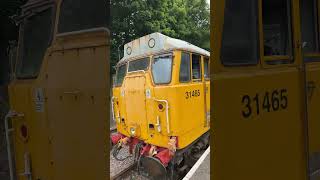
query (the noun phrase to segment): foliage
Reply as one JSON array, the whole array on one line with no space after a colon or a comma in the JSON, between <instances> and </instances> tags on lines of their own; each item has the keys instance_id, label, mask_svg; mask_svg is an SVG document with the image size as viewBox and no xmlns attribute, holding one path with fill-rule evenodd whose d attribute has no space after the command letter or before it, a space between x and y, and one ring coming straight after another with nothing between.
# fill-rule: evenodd
<instances>
[{"instance_id":1,"label":"foliage","mask_svg":"<svg viewBox=\"0 0 320 180\"><path fill-rule=\"evenodd\" d=\"M209 7L206 0L111 0L111 15L112 23L111 27L112 35L111 60L111 65L114 66L119 59L118 49L122 52L123 45L139 37L155 32L159 32L172 37L181 39L208 50L210 49L209 15L210 17Z\"/></svg>"}]
</instances>

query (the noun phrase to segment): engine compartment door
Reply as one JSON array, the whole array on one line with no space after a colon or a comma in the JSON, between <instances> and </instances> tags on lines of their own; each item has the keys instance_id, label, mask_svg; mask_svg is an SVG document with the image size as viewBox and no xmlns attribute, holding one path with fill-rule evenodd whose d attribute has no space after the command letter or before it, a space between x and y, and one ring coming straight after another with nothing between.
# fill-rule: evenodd
<instances>
[{"instance_id":1,"label":"engine compartment door","mask_svg":"<svg viewBox=\"0 0 320 180\"><path fill-rule=\"evenodd\" d=\"M147 124L148 126L146 115L146 101L145 88L146 80L145 76L143 72L138 72L140 73L130 76L130 75L125 78L124 85L122 90L124 97L125 101L126 115L126 119L122 118L121 122L126 124L128 133L133 136L139 137L142 139L147 139L148 135L147 134Z\"/></svg>"}]
</instances>

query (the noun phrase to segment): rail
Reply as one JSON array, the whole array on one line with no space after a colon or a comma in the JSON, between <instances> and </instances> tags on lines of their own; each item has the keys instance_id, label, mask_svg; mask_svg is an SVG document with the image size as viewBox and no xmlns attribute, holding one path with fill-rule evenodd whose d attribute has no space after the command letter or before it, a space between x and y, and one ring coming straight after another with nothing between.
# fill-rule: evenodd
<instances>
[{"instance_id":1,"label":"rail","mask_svg":"<svg viewBox=\"0 0 320 180\"><path fill-rule=\"evenodd\" d=\"M123 170L119 173L111 177L110 179L113 180L123 179L124 175L125 176L136 167L137 163L134 163L132 164Z\"/></svg>"}]
</instances>

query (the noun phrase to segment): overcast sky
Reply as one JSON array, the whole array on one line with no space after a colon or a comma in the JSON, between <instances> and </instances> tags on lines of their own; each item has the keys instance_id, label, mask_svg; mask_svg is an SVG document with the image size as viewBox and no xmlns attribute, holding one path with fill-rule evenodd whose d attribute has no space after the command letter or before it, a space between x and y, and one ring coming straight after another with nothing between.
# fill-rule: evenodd
<instances>
[{"instance_id":1,"label":"overcast sky","mask_svg":"<svg viewBox=\"0 0 320 180\"><path fill-rule=\"evenodd\" d=\"M207 1L210 6L210 0L207 0Z\"/></svg>"}]
</instances>

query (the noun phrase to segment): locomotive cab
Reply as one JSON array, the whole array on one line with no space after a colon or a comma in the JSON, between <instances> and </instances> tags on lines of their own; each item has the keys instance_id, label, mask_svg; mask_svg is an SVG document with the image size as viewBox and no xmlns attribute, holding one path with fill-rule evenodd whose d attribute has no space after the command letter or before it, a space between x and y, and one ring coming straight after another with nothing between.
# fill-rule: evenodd
<instances>
[{"instance_id":1,"label":"locomotive cab","mask_svg":"<svg viewBox=\"0 0 320 180\"><path fill-rule=\"evenodd\" d=\"M104 158L104 148L107 131L104 127L107 117L109 89L107 85L109 81L108 73L109 34L107 16L106 3L102 0L92 3L82 0L75 2L71 0L30 0L22 7L22 12L16 19L19 25L19 38L16 60L16 70L8 88L10 104L10 110L5 119L5 131L10 173L10 180L15 180L35 179L39 180L100 179L105 179L106 161L100 160ZM89 17L93 17L92 12L96 16L94 21Z\"/></svg>"},{"instance_id":2,"label":"locomotive cab","mask_svg":"<svg viewBox=\"0 0 320 180\"><path fill-rule=\"evenodd\" d=\"M320 52L319 47L319 0L306 1L302 0L247 0L243 1L233 0L221 0L211 4L213 17L211 21L211 46L214 53L212 64L214 86L212 92L214 115L213 139L214 143L213 173L216 179L276 180L287 179L293 180L312 179L320 179L319 109L317 109L320 95L318 87L319 81Z\"/></svg>"},{"instance_id":3,"label":"locomotive cab","mask_svg":"<svg viewBox=\"0 0 320 180\"><path fill-rule=\"evenodd\" d=\"M131 152L139 142L144 143L144 146L140 152L146 151L147 156L156 158L166 167L174 155L176 149L181 150L188 149L203 136L207 140L208 136L210 113L210 101L209 52L184 41L168 37L159 33L154 33L130 42L124 46L124 57L117 65L117 70L113 95L114 118L117 126L118 134L112 136L113 144L122 139L128 140ZM208 146L208 140L205 141L200 149Z\"/></svg>"}]
</instances>

